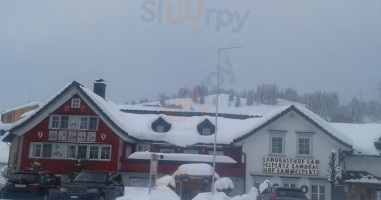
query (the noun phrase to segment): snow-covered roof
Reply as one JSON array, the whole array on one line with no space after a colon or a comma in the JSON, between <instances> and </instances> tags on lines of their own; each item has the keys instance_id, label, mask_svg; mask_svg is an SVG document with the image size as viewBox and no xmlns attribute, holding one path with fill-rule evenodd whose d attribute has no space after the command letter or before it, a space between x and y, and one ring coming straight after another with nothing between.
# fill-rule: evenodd
<instances>
[{"instance_id":1,"label":"snow-covered roof","mask_svg":"<svg viewBox=\"0 0 381 200\"><path fill-rule=\"evenodd\" d=\"M178 161L183 161L202 162L213 162L213 155L205 155L195 154L175 153L155 153L155 154L163 156L163 158L159 160ZM151 157L151 152L136 152L131 154L128 158L131 159L142 159L149 160ZM216 162L221 163L237 163L236 161L231 158L227 156L218 156L217 154L216 158Z\"/></svg>"},{"instance_id":2,"label":"snow-covered roof","mask_svg":"<svg viewBox=\"0 0 381 200\"><path fill-rule=\"evenodd\" d=\"M184 164L180 166L179 167L172 175L173 177L181 175L203 176L212 176L214 171L212 166L208 165L210 164L199 163L196 163L192 164ZM216 179L218 179L220 178L218 174L216 172L215 175Z\"/></svg>"},{"instance_id":3,"label":"snow-covered roof","mask_svg":"<svg viewBox=\"0 0 381 200\"><path fill-rule=\"evenodd\" d=\"M381 124L372 123L366 124L359 124L337 123L331 123L331 125L337 129L342 133L343 133L348 137L352 139L353 143L354 154L359 155L380 155L381 151L377 150L374 144L374 142L380 138L381 138Z\"/></svg>"},{"instance_id":4,"label":"snow-covered roof","mask_svg":"<svg viewBox=\"0 0 381 200\"><path fill-rule=\"evenodd\" d=\"M378 178L372 175L360 175L360 177L359 178L355 178L343 181L346 183L358 183L375 184L381 184L381 180Z\"/></svg>"},{"instance_id":5,"label":"snow-covered roof","mask_svg":"<svg viewBox=\"0 0 381 200\"><path fill-rule=\"evenodd\" d=\"M2 112L2 114L18 110L26 108L35 106L39 106L40 108L41 104L42 103L36 102L31 102L29 103L15 107Z\"/></svg>"},{"instance_id":6,"label":"snow-covered roof","mask_svg":"<svg viewBox=\"0 0 381 200\"><path fill-rule=\"evenodd\" d=\"M103 98L76 82L72 82L59 91L54 95L43 105L32 112L28 112L25 117L5 129L11 131L16 127L39 113L65 91L72 87L76 87L95 104L96 109L100 109L101 113L107 118L107 120L121 132L122 136L128 136L135 139L166 142L178 146L188 146L196 144L210 144L214 143L214 134L207 136L200 135L197 129L197 125L207 119L214 124L215 118L207 115L203 116L175 116L163 114L142 114L122 112L121 107L109 100ZM285 101L281 101L275 106L258 105L250 106L243 106L240 108L234 108L234 110L241 110L250 115L259 114L264 117L254 117L243 119L236 119L221 117L218 118L217 139L217 144L230 144L235 140L246 136L265 125L278 116L291 110L297 111L302 115L309 119L333 138L347 146L351 145L352 141L321 118L301 105L289 105L290 102ZM160 117L172 125L170 130L164 133L159 133L152 130L151 124ZM233 106L229 106L228 95L221 94L220 108L227 113L232 112ZM213 104L215 97L212 95L205 98L205 112L215 112L215 107ZM197 107L196 111L203 111L200 107L204 106L203 104L192 105L192 110ZM186 101L183 98L179 100Z\"/></svg>"}]
</instances>

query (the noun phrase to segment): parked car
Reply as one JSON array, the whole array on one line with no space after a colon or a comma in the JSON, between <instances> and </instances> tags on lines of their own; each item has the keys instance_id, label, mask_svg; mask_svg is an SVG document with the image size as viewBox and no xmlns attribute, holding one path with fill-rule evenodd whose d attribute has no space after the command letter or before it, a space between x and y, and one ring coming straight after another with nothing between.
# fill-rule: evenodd
<instances>
[{"instance_id":1,"label":"parked car","mask_svg":"<svg viewBox=\"0 0 381 200\"><path fill-rule=\"evenodd\" d=\"M49 189L57 188L60 183L60 179L56 177L53 173L49 172L42 172L22 171L19 172L14 172L11 176L7 181L4 187L1 192L1 197L7 199L7 198L38 199L42 199L47 200L49 197Z\"/></svg>"},{"instance_id":2,"label":"parked car","mask_svg":"<svg viewBox=\"0 0 381 200\"><path fill-rule=\"evenodd\" d=\"M306 197L304 192L300 189L291 188L277 187L269 187L263 191L257 198L257 200L308 200L308 198Z\"/></svg>"},{"instance_id":3,"label":"parked car","mask_svg":"<svg viewBox=\"0 0 381 200\"><path fill-rule=\"evenodd\" d=\"M121 175L106 171L91 171L87 170L80 172L77 176L73 181L61 186L60 191L60 198L64 200L91 200L115 200L116 198L124 195L124 186Z\"/></svg>"}]
</instances>

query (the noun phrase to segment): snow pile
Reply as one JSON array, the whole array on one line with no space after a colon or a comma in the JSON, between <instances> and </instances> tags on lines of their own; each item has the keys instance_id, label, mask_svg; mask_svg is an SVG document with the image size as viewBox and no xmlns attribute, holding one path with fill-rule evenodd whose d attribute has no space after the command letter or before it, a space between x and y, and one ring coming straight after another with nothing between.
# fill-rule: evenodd
<instances>
[{"instance_id":1,"label":"snow pile","mask_svg":"<svg viewBox=\"0 0 381 200\"><path fill-rule=\"evenodd\" d=\"M258 191L259 190L255 187L252 187L248 193L248 195L252 196L252 198L253 196L255 200L259 194Z\"/></svg>"},{"instance_id":2,"label":"snow pile","mask_svg":"<svg viewBox=\"0 0 381 200\"><path fill-rule=\"evenodd\" d=\"M179 175L183 175L202 176L212 176L213 174L213 168L208 164L198 163L196 164L184 164L180 166L179 166L178 170L175 171L172 176L174 177ZM219 176L217 173L216 174L215 172L215 176L218 180Z\"/></svg>"},{"instance_id":3,"label":"snow pile","mask_svg":"<svg viewBox=\"0 0 381 200\"><path fill-rule=\"evenodd\" d=\"M190 154L180 153L155 153L155 154L164 156L162 157L164 158L159 160L163 160L180 161L195 162L213 162L213 155ZM128 158L131 159L141 159L150 160L151 158L151 153L147 152L136 152L131 154ZM231 158L227 156L218 156L217 154L216 158L216 162L221 163L237 163L236 161Z\"/></svg>"},{"instance_id":4,"label":"snow pile","mask_svg":"<svg viewBox=\"0 0 381 200\"><path fill-rule=\"evenodd\" d=\"M219 191L231 189L232 190L234 189L234 185L231 179L227 177L222 177L215 181L215 189Z\"/></svg>"},{"instance_id":5,"label":"snow pile","mask_svg":"<svg viewBox=\"0 0 381 200\"><path fill-rule=\"evenodd\" d=\"M156 185L159 186L171 186L175 188L176 186L175 180L173 176L166 175L166 176L160 178L156 180Z\"/></svg>"},{"instance_id":6,"label":"snow pile","mask_svg":"<svg viewBox=\"0 0 381 200\"><path fill-rule=\"evenodd\" d=\"M271 187L271 182L270 181L266 179L267 180L265 180L260 184L259 189L259 193L261 194L266 188Z\"/></svg>"},{"instance_id":7,"label":"snow pile","mask_svg":"<svg viewBox=\"0 0 381 200\"><path fill-rule=\"evenodd\" d=\"M151 194L148 194L148 188L129 187L125 187L125 193L124 191L125 196L119 197L115 200L180 200L176 193L172 191L169 187L163 186L159 186L156 188L151 190Z\"/></svg>"},{"instance_id":8,"label":"snow pile","mask_svg":"<svg viewBox=\"0 0 381 200\"><path fill-rule=\"evenodd\" d=\"M224 192L215 192L215 193L213 197L212 193L208 192L209 193L200 193L193 198L193 200L256 200L256 197L255 197L251 195L247 194L231 197L227 196Z\"/></svg>"},{"instance_id":9,"label":"snow pile","mask_svg":"<svg viewBox=\"0 0 381 200\"><path fill-rule=\"evenodd\" d=\"M200 193L193 198L193 200L231 200L231 198L227 196L224 192L215 192L213 196L212 193L208 192L206 193ZM238 200L237 198L236 200Z\"/></svg>"}]
</instances>

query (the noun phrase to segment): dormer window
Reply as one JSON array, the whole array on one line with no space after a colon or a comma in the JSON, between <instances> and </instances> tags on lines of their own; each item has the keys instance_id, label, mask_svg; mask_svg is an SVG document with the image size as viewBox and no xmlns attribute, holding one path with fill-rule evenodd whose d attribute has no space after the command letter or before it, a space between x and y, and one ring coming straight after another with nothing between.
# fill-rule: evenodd
<instances>
[{"instance_id":1,"label":"dormer window","mask_svg":"<svg viewBox=\"0 0 381 200\"><path fill-rule=\"evenodd\" d=\"M212 134L211 133L211 132L209 128L203 128L202 131L201 135L207 136Z\"/></svg>"},{"instance_id":2,"label":"dormer window","mask_svg":"<svg viewBox=\"0 0 381 200\"><path fill-rule=\"evenodd\" d=\"M151 126L152 130L158 133L164 133L169 131L171 127L171 124L166 121L161 117L158 118L158 119L153 122L152 122Z\"/></svg>"},{"instance_id":3,"label":"dormer window","mask_svg":"<svg viewBox=\"0 0 381 200\"><path fill-rule=\"evenodd\" d=\"M73 98L71 102L71 108L80 108L80 104L81 102L79 98Z\"/></svg>"},{"instance_id":4,"label":"dormer window","mask_svg":"<svg viewBox=\"0 0 381 200\"><path fill-rule=\"evenodd\" d=\"M157 126L156 131L156 132L160 133L164 133L164 126Z\"/></svg>"},{"instance_id":5,"label":"dormer window","mask_svg":"<svg viewBox=\"0 0 381 200\"><path fill-rule=\"evenodd\" d=\"M204 121L197 125L197 129L199 134L203 136L207 136L211 135L215 133L215 128L214 124L213 124L207 119L204 120Z\"/></svg>"}]
</instances>

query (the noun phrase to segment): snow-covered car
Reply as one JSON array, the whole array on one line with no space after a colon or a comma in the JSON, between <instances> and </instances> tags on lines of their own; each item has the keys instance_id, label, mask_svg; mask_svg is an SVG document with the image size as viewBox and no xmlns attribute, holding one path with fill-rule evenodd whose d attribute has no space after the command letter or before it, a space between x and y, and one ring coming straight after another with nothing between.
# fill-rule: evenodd
<instances>
[{"instance_id":1,"label":"snow-covered car","mask_svg":"<svg viewBox=\"0 0 381 200\"><path fill-rule=\"evenodd\" d=\"M86 170L79 173L77 177L71 182L62 185L59 193L60 199L67 200L115 200L116 198L124 195L124 185L122 180L121 175L106 171L94 171Z\"/></svg>"}]
</instances>

